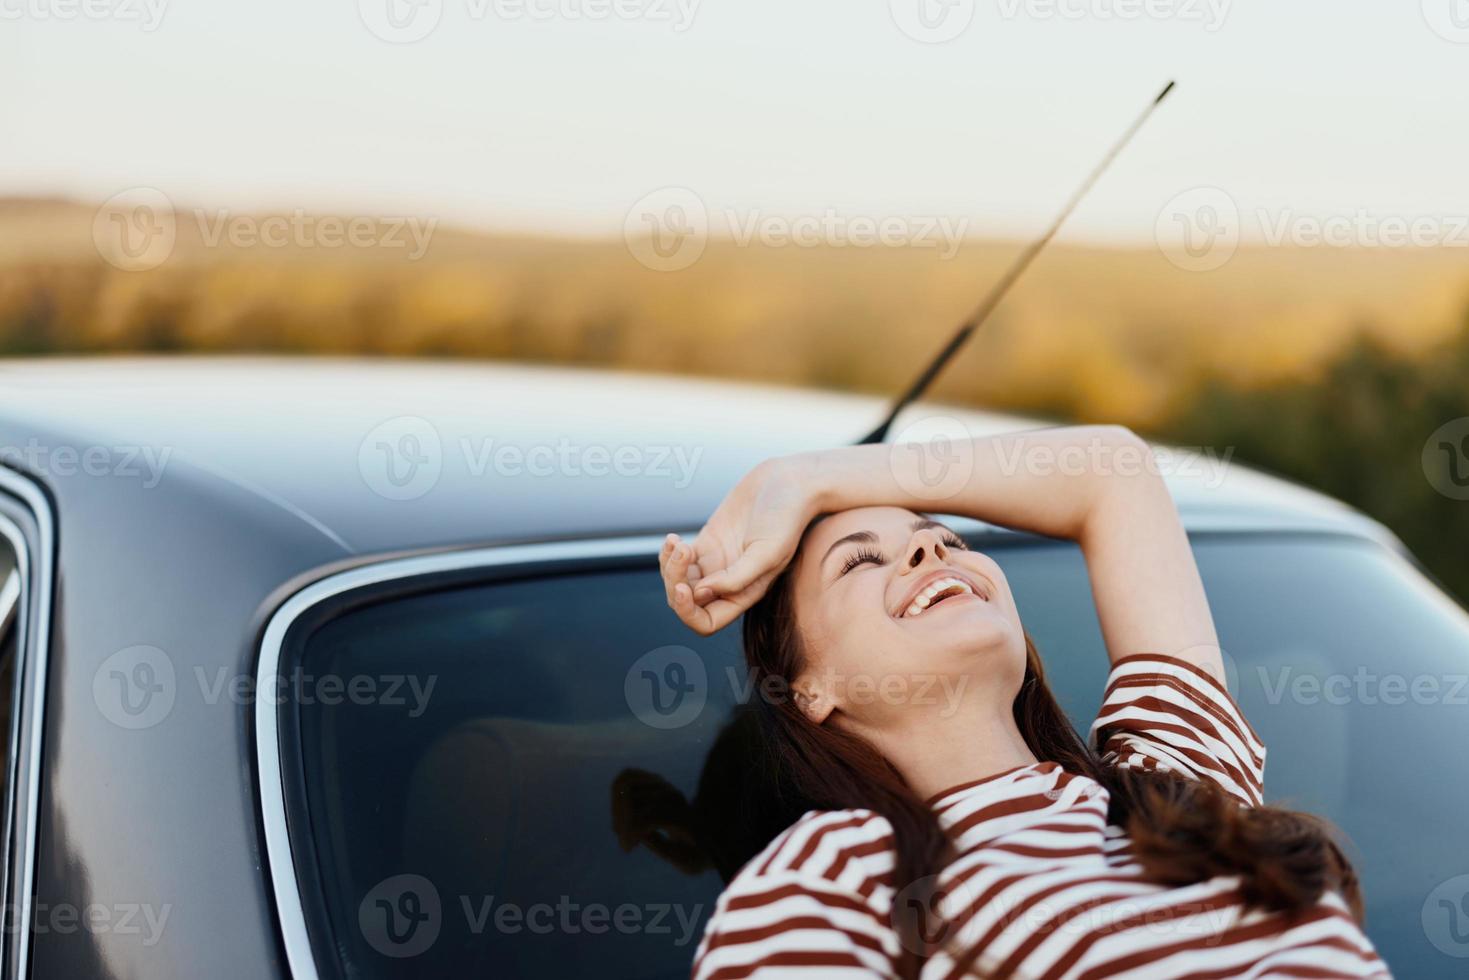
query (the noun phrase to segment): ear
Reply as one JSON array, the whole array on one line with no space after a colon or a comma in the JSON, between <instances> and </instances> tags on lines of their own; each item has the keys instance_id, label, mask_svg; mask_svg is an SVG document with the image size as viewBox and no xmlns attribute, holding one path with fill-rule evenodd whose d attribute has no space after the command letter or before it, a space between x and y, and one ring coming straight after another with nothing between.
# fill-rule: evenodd
<instances>
[{"instance_id":1,"label":"ear","mask_svg":"<svg viewBox=\"0 0 1469 980\"><path fill-rule=\"evenodd\" d=\"M816 682L808 673L798 678L792 686L792 692L798 707L809 720L818 725L824 723L836 706L835 701L822 685Z\"/></svg>"}]
</instances>

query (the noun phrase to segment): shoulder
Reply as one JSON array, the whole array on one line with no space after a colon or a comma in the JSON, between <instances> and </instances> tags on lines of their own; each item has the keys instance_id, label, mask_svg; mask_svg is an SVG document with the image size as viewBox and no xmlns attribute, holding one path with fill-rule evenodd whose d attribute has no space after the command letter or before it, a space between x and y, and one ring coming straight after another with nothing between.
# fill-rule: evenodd
<instances>
[{"instance_id":1,"label":"shoulder","mask_svg":"<svg viewBox=\"0 0 1469 980\"><path fill-rule=\"evenodd\" d=\"M869 810L808 811L743 867L720 896L695 957L695 978L751 977L768 968L784 974L800 967L812 968L808 975L846 971L863 976L894 977L901 948L890 918L892 902L893 832L889 820Z\"/></svg>"},{"instance_id":2,"label":"shoulder","mask_svg":"<svg viewBox=\"0 0 1469 980\"><path fill-rule=\"evenodd\" d=\"M1249 806L1261 803L1266 748L1223 683L1190 661L1158 654L1139 654L1120 659L1113 664L1100 712L1091 729L1093 741L1105 761L1123 768L1163 769L1212 782Z\"/></svg>"},{"instance_id":3,"label":"shoulder","mask_svg":"<svg viewBox=\"0 0 1469 980\"><path fill-rule=\"evenodd\" d=\"M825 881L855 889L867 894L891 872L893 864L894 832L888 819L865 808L807 812L742 868L730 885L780 879Z\"/></svg>"}]
</instances>

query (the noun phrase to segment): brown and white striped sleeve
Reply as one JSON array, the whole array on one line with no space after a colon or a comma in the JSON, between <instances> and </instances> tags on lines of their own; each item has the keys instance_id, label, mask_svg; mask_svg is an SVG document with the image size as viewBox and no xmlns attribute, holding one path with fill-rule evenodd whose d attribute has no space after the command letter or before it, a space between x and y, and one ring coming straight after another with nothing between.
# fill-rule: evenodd
<instances>
[{"instance_id":1,"label":"brown and white striped sleeve","mask_svg":"<svg viewBox=\"0 0 1469 980\"><path fill-rule=\"evenodd\" d=\"M1263 798L1265 748L1224 686L1199 667L1178 658L1154 654L1142 654L1122 658L1113 665L1099 714L1091 729L1093 741L1105 762L1121 767L1168 770L1212 782L1246 804L1259 805Z\"/></svg>"},{"instance_id":2,"label":"brown and white striped sleeve","mask_svg":"<svg viewBox=\"0 0 1469 980\"><path fill-rule=\"evenodd\" d=\"M741 978L801 977L895 978L900 949L888 912L892 892L886 883L892 868L892 829L887 820L867 810L809 811L738 873L718 900L692 965L694 980L735 980Z\"/></svg>"}]
</instances>

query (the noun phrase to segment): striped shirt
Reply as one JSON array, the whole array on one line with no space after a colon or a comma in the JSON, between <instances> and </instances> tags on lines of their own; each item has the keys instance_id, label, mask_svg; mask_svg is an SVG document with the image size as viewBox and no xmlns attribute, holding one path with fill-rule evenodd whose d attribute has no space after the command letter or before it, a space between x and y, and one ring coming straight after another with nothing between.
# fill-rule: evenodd
<instances>
[{"instance_id":1,"label":"striped shirt","mask_svg":"<svg viewBox=\"0 0 1469 980\"><path fill-rule=\"evenodd\" d=\"M1286 922L1283 913L1244 909L1238 876L1219 877L1181 887L1143 881L1125 832L1107 823L1108 793L1096 782L1041 761L946 790L929 801L955 843L956 857L937 878L925 938L942 942L922 969L925 980L957 976L955 957L980 950L970 969L982 976L1039 978L1066 977L1387 977L1387 969L1337 893L1326 893L1316 906ZM695 980L783 976L894 977L902 951L896 917L922 912L912 887L894 892L892 830L886 819L868 810L810 811L742 868L718 901L693 963ZM1260 805L1265 749L1222 684L1185 660L1140 654L1114 664L1092 736L1105 764L1172 771L1212 782L1247 806Z\"/></svg>"}]
</instances>

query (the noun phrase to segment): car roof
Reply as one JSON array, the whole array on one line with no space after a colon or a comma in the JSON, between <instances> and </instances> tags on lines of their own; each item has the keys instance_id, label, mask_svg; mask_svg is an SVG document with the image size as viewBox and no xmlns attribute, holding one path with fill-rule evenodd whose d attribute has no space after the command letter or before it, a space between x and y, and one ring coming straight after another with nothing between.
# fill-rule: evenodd
<instances>
[{"instance_id":1,"label":"car roof","mask_svg":"<svg viewBox=\"0 0 1469 980\"><path fill-rule=\"evenodd\" d=\"M0 451L10 465L38 473L65 511L82 452L105 453L115 468L126 458L146 483L150 464L163 474L154 491L221 502L222 520L247 528L256 519L307 537L324 537L347 555L518 541L695 529L744 471L768 456L851 443L873 427L886 408L883 398L684 377L465 361L180 356L0 360ZM1186 524L1194 531L1333 531L1395 541L1381 526L1329 497L1244 467L1224 448L1167 455L1168 480ZM916 424L982 435L1046 425L1036 419L922 403L905 410L892 432ZM407 452L423 464L403 487L383 479L389 452Z\"/></svg>"}]
</instances>

